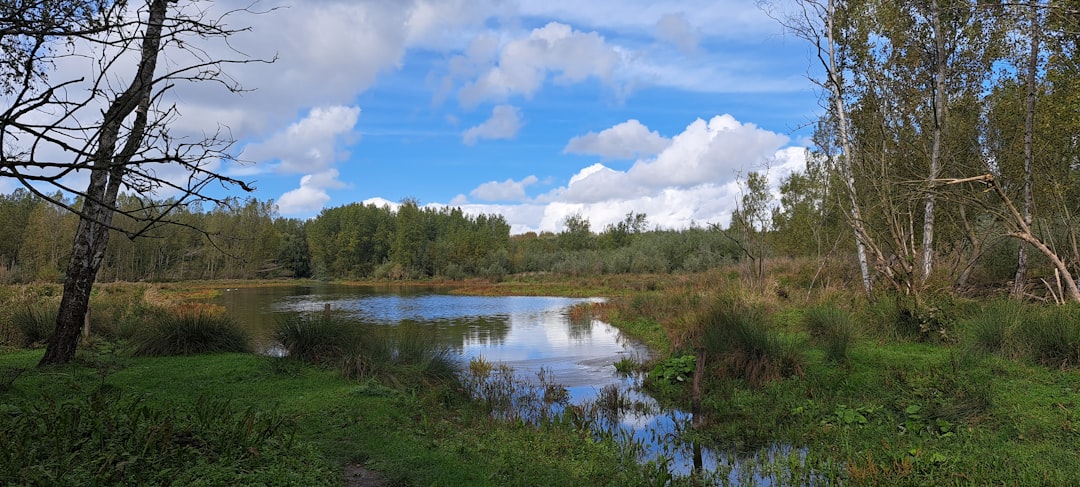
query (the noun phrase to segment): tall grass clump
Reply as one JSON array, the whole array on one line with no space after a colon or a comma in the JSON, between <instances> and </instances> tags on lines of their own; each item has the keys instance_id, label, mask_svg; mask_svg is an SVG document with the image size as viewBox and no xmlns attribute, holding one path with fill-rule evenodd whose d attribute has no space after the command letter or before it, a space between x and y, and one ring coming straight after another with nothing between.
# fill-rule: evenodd
<instances>
[{"instance_id":1,"label":"tall grass clump","mask_svg":"<svg viewBox=\"0 0 1080 487\"><path fill-rule=\"evenodd\" d=\"M703 312L699 319L698 345L708 362L718 364L725 375L744 380L755 387L774 379L802 373L803 359L794 343L782 338L771 330L768 318L761 308L748 306L737 294L731 293L721 296Z\"/></svg>"},{"instance_id":2,"label":"tall grass clump","mask_svg":"<svg viewBox=\"0 0 1080 487\"><path fill-rule=\"evenodd\" d=\"M1012 335L1019 327L1025 316L1032 311L1022 303L1014 299L993 299L984 304L981 309L963 323L966 333L969 347L975 351L994 354L1008 354Z\"/></svg>"},{"instance_id":3,"label":"tall grass clump","mask_svg":"<svg viewBox=\"0 0 1080 487\"><path fill-rule=\"evenodd\" d=\"M1036 313L1031 313L1030 318L1017 335L1022 342L1022 346L1031 360L1049 367L1070 368L1080 366L1080 308L1073 306L1057 306L1043 309Z\"/></svg>"},{"instance_id":4,"label":"tall grass clump","mask_svg":"<svg viewBox=\"0 0 1080 487\"><path fill-rule=\"evenodd\" d=\"M194 355L192 354L235 352L247 353L251 351L250 339L235 320L211 309L200 307L195 307L191 309L164 311L158 314L150 324L136 331L131 342L134 356L145 356Z\"/></svg>"},{"instance_id":5,"label":"tall grass clump","mask_svg":"<svg viewBox=\"0 0 1080 487\"><path fill-rule=\"evenodd\" d=\"M44 344L54 331L58 311L57 307L45 304L28 304L15 309L11 319L15 329L22 336L19 345L25 347L32 347Z\"/></svg>"},{"instance_id":6,"label":"tall grass clump","mask_svg":"<svg viewBox=\"0 0 1080 487\"><path fill-rule=\"evenodd\" d=\"M337 368L343 376L352 379L379 377L396 381L402 384L420 385L434 381L452 381L457 376L459 367L449 348L438 343L427 333L414 324L402 323L397 326L373 326L339 313L313 312L289 314L279 321L273 337L284 347L287 356L309 363Z\"/></svg>"},{"instance_id":7,"label":"tall grass clump","mask_svg":"<svg viewBox=\"0 0 1080 487\"><path fill-rule=\"evenodd\" d=\"M855 338L856 331L853 319L849 313L832 305L822 305L807 309L804 314L803 321L813 340L824 347L827 359L837 362L846 362L848 358L848 352Z\"/></svg>"},{"instance_id":8,"label":"tall grass clump","mask_svg":"<svg viewBox=\"0 0 1080 487\"><path fill-rule=\"evenodd\" d=\"M445 382L455 379L459 374L461 367L451 348L438 342L428 333L424 330L402 324L394 328L394 333L388 337L393 351L390 364L408 368L416 372L421 379Z\"/></svg>"},{"instance_id":9,"label":"tall grass clump","mask_svg":"<svg viewBox=\"0 0 1080 487\"><path fill-rule=\"evenodd\" d=\"M290 313L280 319L274 332L274 337L281 345L288 356L311 364L336 366L343 360L359 352L363 339L363 328L356 322L339 313L329 312L313 312L309 313Z\"/></svg>"}]
</instances>

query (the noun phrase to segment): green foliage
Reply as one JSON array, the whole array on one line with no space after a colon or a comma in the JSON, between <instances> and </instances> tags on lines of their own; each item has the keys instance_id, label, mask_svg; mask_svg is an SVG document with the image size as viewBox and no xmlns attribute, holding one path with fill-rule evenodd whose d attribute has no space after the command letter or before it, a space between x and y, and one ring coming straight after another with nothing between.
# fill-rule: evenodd
<instances>
[{"instance_id":1,"label":"green foliage","mask_svg":"<svg viewBox=\"0 0 1080 487\"><path fill-rule=\"evenodd\" d=\"M695 370L696 358L693 354L689 354L676 357L671 357L657 364L650 373L649 378L655 381L661 381L670 384L675 384L685 382L691 379Z\"/></svg>"},{"instance_id":2,"label":"green foliage","mask_svg":"<svg viewBox=\"0 0 1080 487\"><path fill-rule=\"evenodd\" d=\"M141 396L106 387L68 398L46 396L30 401L6 403L0 418L0 484L13 485L336 485L339 474L313 449L295 441L295 428L285 416L252 408L238 409L226 400L201 398L194 404L168 408L146 402Z\"/></svg>"},{"instance_id":3,"label":"green foliage","mask_svg":"<svg viewBox=\"0 0 1080 487\"><path fill-rule=\"evenodd\" d=\"M579 251L593 248L593 242L594 238L591 232L589 220L579 213L567 216L563 221L564 229L557 237L558 246L561 250L568 251Z\"/></svg>"},{"instance_id":4,"label":"green foliage","mask_svg":"<svg viewBox=\"0 0 1080 487\"><path fill-rule=\"evenodd\" d=\"M201 308L191 310L179 311L164 311L158 314L151 323L139 329L131 339L132 354L140 356L190 355L195 354L231 352L251 352L250 338L235 320L220 313Z\"/></svg>"}]
</instances>

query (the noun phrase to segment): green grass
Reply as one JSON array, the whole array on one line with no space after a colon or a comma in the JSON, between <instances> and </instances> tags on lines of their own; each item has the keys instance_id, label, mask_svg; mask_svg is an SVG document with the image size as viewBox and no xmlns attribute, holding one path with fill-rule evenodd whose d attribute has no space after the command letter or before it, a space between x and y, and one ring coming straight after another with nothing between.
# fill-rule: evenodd
<instances>
[{"instance_id":1,"label":"green grass","mask_svg":"<svg viewBox=\"0 0 1080 487\"><path fill-rule=\"evenodd\" d=\"M309 313L290 313L280 319L274 333L275 340L280 343L289 357L318 365L338 365L349 356L355 354L363 345L363 341L370 332L361 323L348 319L340 313L324 312L313 312Z\"/></svg>"},{"instance_id":2,"label":"green grass","mask_svg":"<svg viewBox=\"0 0 1080 487\"><path fill-rule=\"evenodd\" d=\"M34 404L49 396L57 404L85 401L88 393L100 387L123 395L115 407L104 409L104 418L121 422L135 399L163 418L170 415L173 424L194 424L191 431L232 431L250 418L282 418L281 435L271 443L291 439L294 450L271 451L265 446L257 449L264 458L277 463L258 468L251 456L225 461L226 454L215 454L223 461L209 466L188 462L198 470L183 478L187 484L203 481L207 485L262 485L263 476L287 468L280 481L297 485L339 485L341 464L357 462L377 471L392 485L649 485L645 469L624 458L611 441L599 441L569 426L531 426L497 421L468 399L444 388L402 389L390 382L371 378L359 382L344 378L336 371L287 360L295 366L283 367L284 359L243 354L216 354L128 359L125 367L104 375L96 368L74 365L42 370L32 368L41 355L40 351L0 353L0 370L28 369L6 391L0 390L0 404ZM202 405L209 397L229 406L222 422L202 426L193 418L200 411L220 411ZM93 484L89 471L78 471L68 477L70 485ZM29 437L13 434L9 441L33 444ZM133 473L139 479L160 479L151 472ZM0 465L0 470L22 468L26 465ZM135 469L162 463L157 461L131 466ZM296 461L280 458L287 452L297 455ZM209 444L213 439L196 436ZM242 452L229 450L239 458Z\"/></svg>"},{"instance_id":3,"label":"green grass","mask_svg":"<svg viewBox=\"0 0 1080 487\"><path fill-rule=\"evenodd\" d=\"M805 310L803 321L813 340L824 348L827 359L844 364L848 359L848 353L855 339L856 331L851 315L847 312L831 305L821 305Z\"/></svg>"},{"instance_id":4,"label":"green grass","mask_svg":"<svg viewBox=\"0 0 1080 487\"><path fill-rule=\"evenodd\" d=\"M189 311L160 312L150 324L137 330L131 340L132 353L137 356L187 355L204 353L247 352L251 350L250 338L234 319L204 308L197 308Z\"/></svg>"},{"instance_id":5,"label":"green grass","mask_svg":"<svg viewBox=\"0 0 1080 487\"><path fill-rule=\"evenodd\" d=\"M737 374L712 373L705 379L702 429L685 433L708 446L743 455L742 473L772 473L777 485L801 485L813 478L823 485L1070 485L1080 466L1078 412L1077 309L993 301L981 303L940 301L917 318L932 325L928 334L897 322L901 307L888 297L864 306L852 305L847 324L840 310L813 311L817 303L781 305L756 296L743 296L743 307L715 310L714 323L730 324L713 351L778 349L774 356L798 355L802 375L762 374L767 380L749 381ZM390 485L664 485L664 469L628 461L613 442L599 439L571 420L535 426L491 419L490 410L460 394L440 365L422 365L439 354L419 340L413 344L387 333L376 347L380 372L344 377L337 368L315 367L299 361L240 354L228 354L111 360L106 346L83 347L76 365L41 370L33 368L41 351L0 352L0 408L24 408L49 396L56 404L88 402L97 388L121 392L120 406L104 408L108 417L125 418L132 398L198 433L197 411L212 411L205 398L220 398L228 409L213 429L222 431L255 418L283 418L280 440L292 435L296 455L311 464L289 467L295 477L337 483L340 465L357 461L380 472ZM669 349L678 348L676 358L691 349L687 331L721 293L642 285L639 292L623 295L616 313L661 337L653 365L665 363ZM842 354L830 350L827 336L837 323L863 332L846 342ZM193 462L209 484L225 485L240 468L206 469ZM241 454L217 453L247 472L263 471ZM689 393L669 393L663 399L688 407ZM793 446L795 454L768 454L776 444ZM810 346L796 347L808 334ZM258 450L272 457L272 445ZM670 388L688 388L676 379ZM690 485L685 478L667 485Z\"/></svg>"}]
</instances>

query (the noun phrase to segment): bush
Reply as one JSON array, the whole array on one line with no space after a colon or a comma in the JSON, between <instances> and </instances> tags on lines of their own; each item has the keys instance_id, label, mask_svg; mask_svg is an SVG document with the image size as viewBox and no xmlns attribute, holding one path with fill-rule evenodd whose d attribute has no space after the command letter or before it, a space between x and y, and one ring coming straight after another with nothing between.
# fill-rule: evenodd
<instances>
[{"instance_id":1,"label":"bush","mask_svg":"<svg viewBox=\"0 0 1080 487\"><path fill-rule=\"evenodd\" d=\"M251 351L250 339L234 319L201 307L182 311L165 311L158 314L153 323L135 332L132 339L133 355L140 356L187 355L205 353L241 352L246 353Z\"/></svg>"},{"instance_id":2,"label":"bush","mask_svg":"<svg viewBox=\"0 0 1080 487\"><path fill-rule=\"evenodd\" d=\"M954 340L956 321L953 315L955 306L948 296L925 297L921 302L911 297L893 296L879 296L876 300L868 304L867 309L870 320L876 324L882 335L897 339L929 343L940 343Z\"/></svg>"}]
</instances>

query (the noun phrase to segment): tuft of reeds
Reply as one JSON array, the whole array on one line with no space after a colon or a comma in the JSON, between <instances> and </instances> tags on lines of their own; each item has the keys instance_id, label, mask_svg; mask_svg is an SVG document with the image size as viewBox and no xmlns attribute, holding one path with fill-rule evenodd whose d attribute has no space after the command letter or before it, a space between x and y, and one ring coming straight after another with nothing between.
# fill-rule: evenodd
<instances>
[{"instance_id":1,"label":"tuft of reeds","mask_svg":"<svg viewBox=\"0 0 1080 487\"><path fill-rule=\"evenodd\" d=\"M1023 342L1023 346L1031 360L1050 367L1069 368L1080 366L1080 308L1073 306L1058 306L1043 309L1036 313L1031 313L1030 318L1017 335Z\"/></svg>"},{"instance_id":2,"label":"tuft of reeds","mask_svg":"<svg viewBox=\"0 0 1080 487\"><path fill-rule=\"evenodd\" d=\"M338 313L313 312L311 313L292 313L285 315L280 319L274 332L274 339L280 343L288 356L306 362L318 365L335 365L346 359L352 362L349 366L357 370L365 370L366 362L356 363L355 353L361 348L363 330L356 322Z\"/></svg>"},{"instance_id":3,"label":"tuft of reeds","mask_svg":"<svg viewBox=\"0 0 1080 487\"><path fill-rule=\"evenodd\" d=\"M403 324L395 327L371 325L336 312L291 313L279 321L274 336L289 357L313 364L338 368L343 376L356 380L377 377L418 384L427 381L443 382L456 380L460 367L449 348L438 343L423 331Z\"/></svg>"},{"instance_id":4,"label":"tuft of reeds","mask_svg":"<svg viewBox=\"0 0 1080 487\"><path fill-rule=\"evenodd\" d=\"M57 307L45 304L29 305L19 307L15 310L11 319L14 326L21 336L21 346L32 347L44 344L52 334L55 326L58 311Z\"/></svg>"},{"instance_id":5,"label":"tuft of reeds","mask_svg":"<svg viewBox=\"0 0 1080 487\"><path fill-rule=\"evenodd\" d=\"M699 317L698 346L709 362L718 364L726 376L744 380L751 385L756 387L776 378L802 374L803 359L795 343L785 340L770 330L769 321L761 308L746 305L736 293L728 293L718 297Z\"/></svg>"},{"instance_id":6,"label":"tuft of reeds","mask_svg":"<svg viewBox=\"0 0 1080 487\"><path fill-rule=\"evenodd\" d=\"M164 311L158 314L150 324L136 331L131 343L133 354L137 356L159 356L233 352L247 353L251 351L250 338L233 318L202 308L195 308L191 310Z\"/></svg>"},{"instance_id":7,"label":"tuft of reeds","mask_svg":"<svg viewBox=\"0 0 1080 487\"><path fill-rule=\"evenodd\" d=\"M803 323L813 340L824 348L826 354L826 358L835 362L843 363L847 361L849 350L856 336L856 330L850 313L831 305L820 305L806 310L803 316Z\"/></svg>"},{"instance_id":8,"label":"tuft of reeds","mask_svg":"<svg viewBox=\"0 0 1080 487\"><path fill-rule=\"evenodd\" d=\"M995 299L988 302L976 313L964 323L967 332L970 348L976 351L994 354L1007 354L1012 340L1011 336L1019 325L1024 316L1030 312L1022 303L1012 299Z\"/></svg>"}]
</instances>

